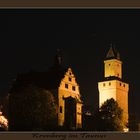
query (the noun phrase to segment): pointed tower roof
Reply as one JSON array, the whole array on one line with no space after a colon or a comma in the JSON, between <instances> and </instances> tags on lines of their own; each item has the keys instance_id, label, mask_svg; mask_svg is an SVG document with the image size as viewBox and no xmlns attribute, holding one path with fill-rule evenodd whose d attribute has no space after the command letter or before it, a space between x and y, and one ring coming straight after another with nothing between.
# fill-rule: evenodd
<instances>
[{"instance_id":1,"label":"pointed tower roof","mask_svg":"<svg viewBox=\"0 0 140 140\"><path fill-rule=\"evenodd\" d=\"M120 55L118 51L117 51L115 47L111 42L110 47L110 48L106 56L106 59L113 59L114 58L120 60Z\"/></svg>"},{"instance_id":2,"label":"pointed tower roof","mask_svg":"<svg viewBox=\"0 0 140 140\"><path fill-rule=\"evenodd\" d=\"M62 64L62 58L60 49L57 49L57 53L54 60L54 65L56 65L57 66Z\"/></svg>"}]
</instances>

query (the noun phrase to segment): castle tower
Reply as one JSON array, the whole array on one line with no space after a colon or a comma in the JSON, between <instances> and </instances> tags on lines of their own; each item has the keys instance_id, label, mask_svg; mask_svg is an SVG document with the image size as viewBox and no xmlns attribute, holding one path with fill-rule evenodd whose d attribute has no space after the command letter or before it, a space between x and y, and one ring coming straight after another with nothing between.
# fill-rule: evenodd
<instances>
[{"instance_id":1,"label":"castle tower","mask_svg":"<svg viewBox=\"0 0 140 140\"><path fill-rule=\"evenodd\" d=\"M128 98L129 84L126 83L122 81L122 61L120 60L120 56L118 51L116 50L112 44L106 56L106 59L104 61L104 81L98 82L99 98L99 106L101 107L102 104L108 99L112 98L117 101L119 105L123 110L123 119L126 124L128 123Z\"/></svg>"}]
</instances>

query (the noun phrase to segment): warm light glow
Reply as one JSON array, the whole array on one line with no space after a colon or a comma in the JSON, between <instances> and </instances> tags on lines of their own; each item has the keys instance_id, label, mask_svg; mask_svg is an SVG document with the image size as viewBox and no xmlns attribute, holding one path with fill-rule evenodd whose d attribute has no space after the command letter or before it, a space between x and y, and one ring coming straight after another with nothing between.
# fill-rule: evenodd
<instances>
[{"instance_id":1,"label":"warm light glow","mask_svg":"<svg viewBox=\"0 0 140 140\"><path fill-rule=\"evenodd\" d=\"M58 124L59 126L63 126L64 125L65 117L65 102L63 98L71 97L79 101L80 102L81 102L81 97L79 89L79 86L76 80L76 78L71 69L72 68L68 68L67 72L65 73L64 77L61 82L60 85L59 89L58 90L59 107L61 106L63 111L61 114L59 111L58 118ZM76 104L76 126L77 128L81 128L82 126L82 103L77 103ZM68 85L66 89L65 84L67 84ZM71 80L69 79L70 77L71 79Z\"/></svg>"},{"instance_id":2,"label":"warm light glow","mask_svg":"<svg viewBox=\"0 0 140 140\"><path fill-rule=\"evenodd\" d=\"M8 129L8 121L2 114L2 112L0 112L0 127L2 127L6 129Z\"/></svg>"},{"instance_id":3,"label":"warm light glow","mask_svg":"<svg viewBox=\"0 0 140 140\"><path fill-rule=\"evenodd\" d=\"M105 68L104 73L104 77L108 77L112 76L119 77L121 80L122 76L122 62L116 59L112 59L110 60L105 60L104 62Z\"/></svg>"},{"instance_id":4,"label":"warm light glow","mask_svg":"<svg viewBox=\"0 0 140 140\"><path fill-rule=\"evenodd\" d=\"M122 79L122 61L112 58L114 59L109 59L104 61L104 78L108 79L107 80L99 82L98 81L99 98L99 107L101 107L104 102L108 99L114 98L113 99L118 102L119 106L123 109L123 120L127 125L128 121L128 98L129 84L126 83L121 80L118 79L118 78ZM126 132L128 128L126 128L125 130ZM117 77L117 80L116 78L114 77Z\"/></svg>"},{"instance_id":5,"label":"warm light glow","mask_svg":"<svg viewBox=\"0 0 140 140\"><path fill-rule=\"evenodd\" d=\"M127 128L122 129L125 131L123 132L128 132L130 130Z\"/></svg>"}]
</instances>

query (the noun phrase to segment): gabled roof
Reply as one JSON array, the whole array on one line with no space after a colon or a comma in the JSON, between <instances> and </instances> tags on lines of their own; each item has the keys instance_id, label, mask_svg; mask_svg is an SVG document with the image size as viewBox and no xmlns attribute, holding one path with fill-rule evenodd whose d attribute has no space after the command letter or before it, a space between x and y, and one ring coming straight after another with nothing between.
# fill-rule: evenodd
<instances>
[{"instance_id":1,"label":"gabled roof","mask_svg":"<svg viewBox=\"0 0 140 140\"><path fill-rule=\"evenodd\" d=\"M65 67L58 65L60 66L55 66L51 67L48 71L42 72L31 71L27 73L21 74L18 75L15 82L14 82L11 92L13 91L16 92L20 91L23 88L29 85L33 85L39 87L39 88L43 88L49 90L54 89L58 89L59 86L61 81L64 77L65 74L68 69L69 68L63 68Z\"/></svg>"},{"instance_id":2,"label":"gabled roof","mask_svg":"<svg viewBox=\"0 0 140 140\"><path fill-rule=\"evenodd\" d=\"M59 50L58 50L54 60L54 65L48 69L48 71L41 72L31 71L27 73L19 74L17 76L16 81L15 81L11 90L11 92L17 92L21 90L23 89L21 88L27 87L25 86L31 85L46 89L50 90L53 89L58 89L59 86L61 81L64 77L66 72L68 71L68 67L64 67L62 64L62 60L61 55Z\"/></svg>"},{"instance_id":3,"label":"gabled roof","mask_svg":"<svg viewBox=\"0 0 140 140\"><path fill-rule=\"evenodd\" d=\"M43 88L50 89L57 89L59 86L61 81L64 77L66 72L67 72L68 68L66 66L66 68L62 66L54 66L50 68L46 73L42 73L42 82L40 86L43 86Z\"/></svg>"},{"instance_id":4,"label":"gabled roof","mask_svg":"<svg viewBox=\"0 0 140 140\"><path fill-rule=\"evenodd\" d=\"M106 59L116 59L120 60L120 56L119 52L118 52L113 44L110 44L110 48L106 56Z\"/></svg>"}]
</instances>

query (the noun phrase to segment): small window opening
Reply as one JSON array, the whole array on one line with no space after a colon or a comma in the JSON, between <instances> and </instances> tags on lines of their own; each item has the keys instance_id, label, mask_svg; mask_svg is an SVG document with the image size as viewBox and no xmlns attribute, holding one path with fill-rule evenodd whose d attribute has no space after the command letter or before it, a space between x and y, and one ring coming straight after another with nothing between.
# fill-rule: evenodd
<instances>
[{"instance_id":1,"label":"small window opening","mask_svg":"<svg viewBox=\"0 0 140 140\"><path fill-rule=\"evenodd\" d=\"M65 84L65 88L69 89L68 88L68 84Z\"/></svg>"},{"instance_id":2,"label":"small window opening","mask_svg":"<svg viewBox=\"0 0 140 140\"><path fill-rule=\"evenodd\" d=\"M60 113L62 113L62 106L60 106Z\"/></svg>"},{"instance_id":3,"label":"small window opening","mask_svg":"<svg viewBox=\"0 0 140 140\"><path fill-rule=\"evenodd\" d=\"M72 86L72 90L75 91L75 86Z\"/></svg>"}]
</instances>

